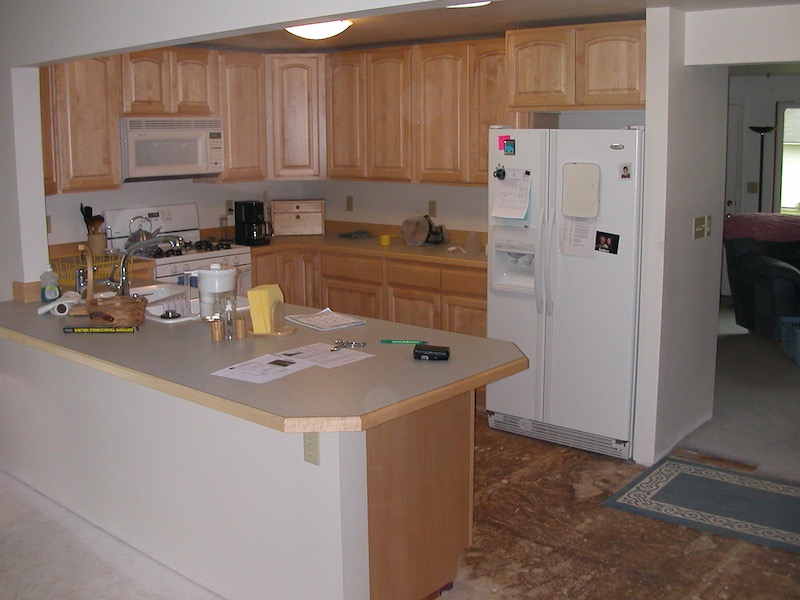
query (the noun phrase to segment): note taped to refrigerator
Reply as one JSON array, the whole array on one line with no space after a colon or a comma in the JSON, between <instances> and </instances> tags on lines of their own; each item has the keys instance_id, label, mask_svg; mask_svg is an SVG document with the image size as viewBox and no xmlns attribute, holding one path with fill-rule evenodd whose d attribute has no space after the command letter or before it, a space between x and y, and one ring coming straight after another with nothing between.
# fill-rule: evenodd
<instances>
[{"instance_id":1,"label":"note taped to refrigerator","mask_svg":"<svg viewBox=\"0 0 800 600\"><path fill-rule=\"evenodd\" d=\"M571 217L563 217L561 224L559 246L562 253L566 255L587 257L591 257L595 248L596 232L596 219Z\"/></svg>"},{"instance_id":2,"label":"note taped to refrigerator","mask_svg":"<svg viewBox=\"0 0 800 600\"><path fill-rule=\"evenodd\" d=\"M491 216L496 218L525 219L529 208L532 179L531 172L524 169L515 169L505 169L505 177L498 182Z\"/></svg>"}]
</instances>

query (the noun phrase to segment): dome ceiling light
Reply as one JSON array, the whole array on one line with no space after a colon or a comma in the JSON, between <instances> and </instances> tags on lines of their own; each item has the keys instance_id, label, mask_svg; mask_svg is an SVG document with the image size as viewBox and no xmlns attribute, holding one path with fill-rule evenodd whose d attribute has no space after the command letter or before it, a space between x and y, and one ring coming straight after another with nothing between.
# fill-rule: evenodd
<instances>
[{"instance_id":1,"label":"dome ceiling light","mask_svg":"<svg viewBox=\"0 0 800 600\"><path fill-rule=\"evenodd\" d=\"M485 6L491 4L491 1L481 1L477 2L471 2L447 6L445 7L449 9L466 8L473 8Z\"/></svg>"},{"instance_id":2,"label":"dome ceiling light","mask_svg":"<svg viewBox=\"0 0 800 600\"><path fill-rule=\"evenodd\" d=\"M351 20L337 20L333 21L310 24L291 27L287 27L285 30L294 35L305 39L320 40L330 38L340 34L353 24Z\"/></svg>"}]
</instances>

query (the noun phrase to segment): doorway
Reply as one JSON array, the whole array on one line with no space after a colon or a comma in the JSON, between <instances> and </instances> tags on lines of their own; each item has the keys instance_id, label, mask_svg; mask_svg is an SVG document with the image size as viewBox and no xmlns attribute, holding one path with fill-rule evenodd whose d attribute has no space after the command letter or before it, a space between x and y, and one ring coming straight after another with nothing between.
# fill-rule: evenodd
<instances>
[{"instance_id":1,"label":"doorway","mask_svg":"<svg viewBox=\"0 0 800 600\"><path fill-rule=\"evenodd\" d=\"M800 102L778 102L776 111L775 168L775 186L773 198L773 212L800 215Z\"/></svg>"}]
</instances>

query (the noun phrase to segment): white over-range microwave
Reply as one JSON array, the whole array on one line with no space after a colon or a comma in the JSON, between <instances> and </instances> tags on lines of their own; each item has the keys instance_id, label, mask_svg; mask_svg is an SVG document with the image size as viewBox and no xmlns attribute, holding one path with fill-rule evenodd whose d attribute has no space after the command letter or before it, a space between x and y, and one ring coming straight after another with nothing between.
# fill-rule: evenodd
<instances>
[{"instance_id":1,"label":"white over-range microwave","mask_svg":"<svg viewBox=\"0 0 800 600\"><path fill-rule=\"evenodd\" d=\"M146 117L140 118L124 117L120 119L121 156L123 181L142 181L213 176L223 171L224 153L222 122L219 117Z\"/></svg>"}]
</instances>

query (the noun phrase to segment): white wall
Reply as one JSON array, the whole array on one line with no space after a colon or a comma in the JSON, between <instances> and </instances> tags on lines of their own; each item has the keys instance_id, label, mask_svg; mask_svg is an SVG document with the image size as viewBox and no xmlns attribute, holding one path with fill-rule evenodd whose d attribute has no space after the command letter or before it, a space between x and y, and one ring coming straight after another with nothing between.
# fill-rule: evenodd
<instances>
[{"instance_id":1,"label":"white wall","mask_svg":"<svg viewBox=\"0 0 800 600\"><path fill-rule=\"evenodd\" d=\"M668 9L648 10L648 45L645 190L641 348L634 442L634 459L649 463L669 451L676 442L712 415L719 277L709 277L709 273L719 273L724 176L727 99L727 68L718 67L689 68L684 66L684 13ZM712 236L693 240L693 218L708 215L712 216ZM666 165L666 171L651 169L651 165Z\"/></svg>"}]
</instances>

